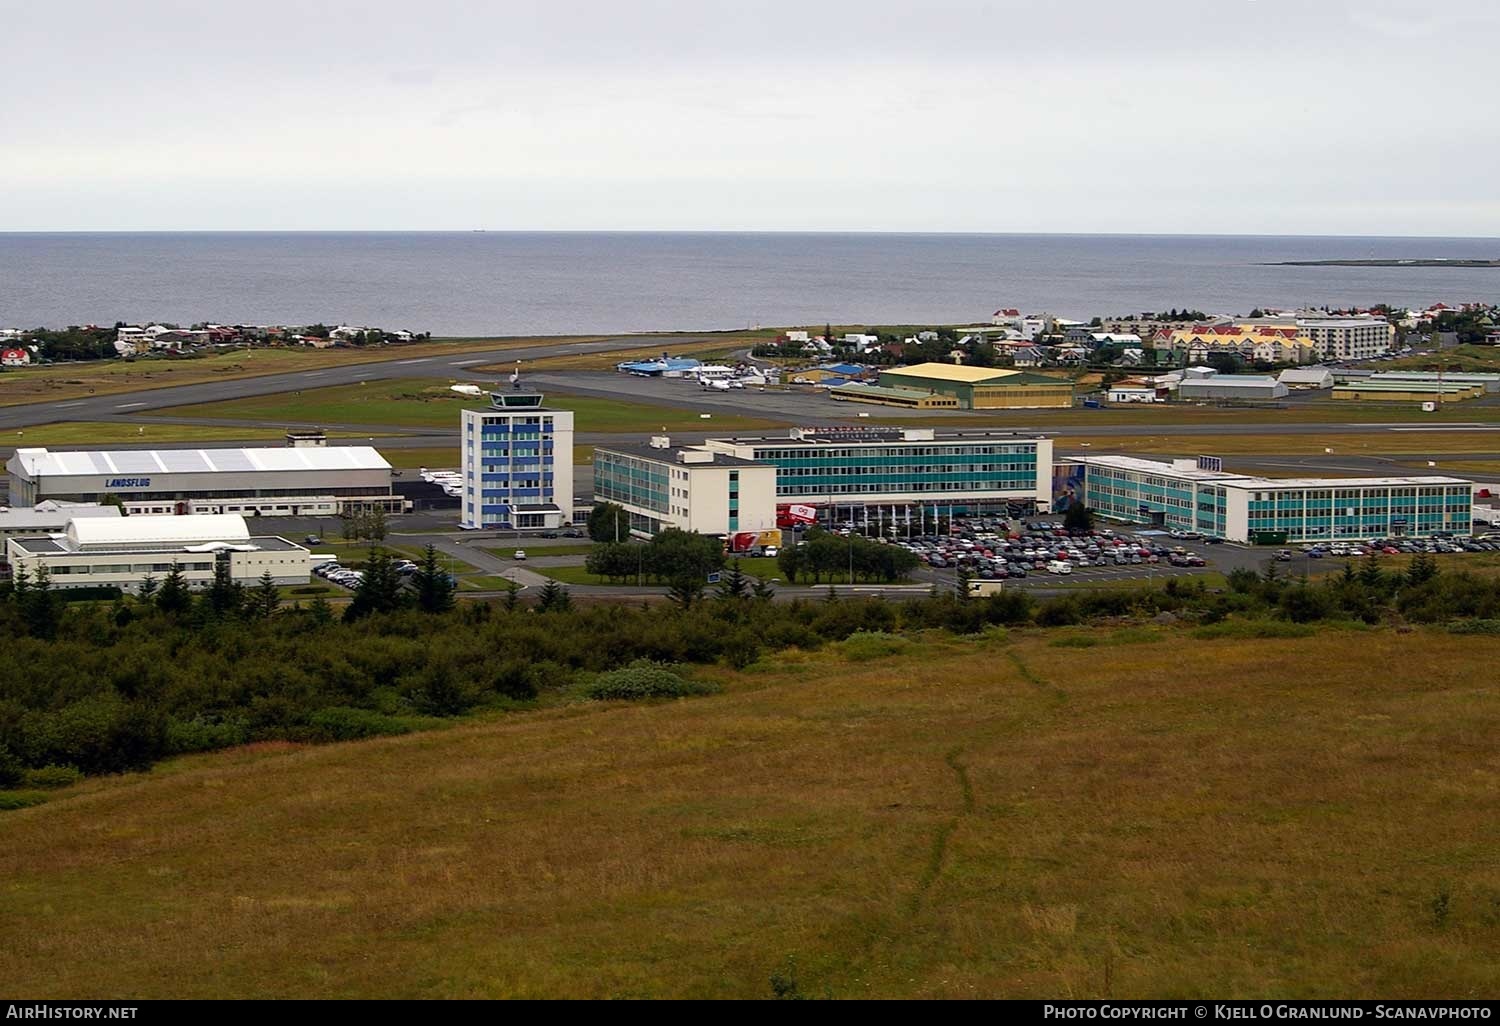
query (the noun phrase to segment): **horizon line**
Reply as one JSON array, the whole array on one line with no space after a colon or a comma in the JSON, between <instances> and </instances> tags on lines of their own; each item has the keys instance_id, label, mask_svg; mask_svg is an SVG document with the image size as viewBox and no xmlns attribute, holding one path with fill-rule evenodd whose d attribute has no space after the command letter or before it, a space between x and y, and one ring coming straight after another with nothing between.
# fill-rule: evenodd
<instances>
[{"instance_id":1,"label":"horizon line","mask_svg":"<svg viewBox=\"0 0 1500 1026\"><path fill-rule=\"evenodd\" d=\"M1500 242L1500 236L1306 233L1229 232L1055 231L982 231L854 229L763 229L709 228L677 229L634 228L277 228L54 228L0 229L0 236L45 235L199 235L222 234L245 235L467 235L473 234L526 235L782 235L951 237L1140 238L1233 238L1486 241Z\"/></svg>"}]
</instances>

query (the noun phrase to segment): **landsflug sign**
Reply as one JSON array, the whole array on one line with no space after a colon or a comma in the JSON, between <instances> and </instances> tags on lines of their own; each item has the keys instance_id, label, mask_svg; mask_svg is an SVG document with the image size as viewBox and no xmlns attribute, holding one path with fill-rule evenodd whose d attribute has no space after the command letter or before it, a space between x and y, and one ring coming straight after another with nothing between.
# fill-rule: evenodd
<instances>
[{"instance_id":1,"label":"landsflug sign","mask_svg":"<svg viewBox=\"0 0 1500 1026\"><path fill-rule=\"evenodd\" d=\"M132 477L130 478L111 478L105 480L105 487L109 489L141 489L150 487L151 479L147 477Z\"/></svg>"}]
</instances>

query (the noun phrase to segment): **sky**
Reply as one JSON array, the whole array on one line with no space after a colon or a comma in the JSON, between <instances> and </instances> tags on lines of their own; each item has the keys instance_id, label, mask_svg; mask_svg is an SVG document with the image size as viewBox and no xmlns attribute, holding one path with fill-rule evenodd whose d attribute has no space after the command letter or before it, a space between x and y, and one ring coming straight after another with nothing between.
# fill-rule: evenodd
<instances>
[{"instance_id":1,"label":"sky","mask_svg":"<svg viewBox=\"0 0 1500 1026\"><path fill-rule=\"evenodd\" d=\"M610 0L308 0L226 5L160 0L0 0L0 230L755 230L1500 236L1500 149L1492 52L1500 34L1500 5L1490 0L923 0Z\"/></svg>"}]
</instances>

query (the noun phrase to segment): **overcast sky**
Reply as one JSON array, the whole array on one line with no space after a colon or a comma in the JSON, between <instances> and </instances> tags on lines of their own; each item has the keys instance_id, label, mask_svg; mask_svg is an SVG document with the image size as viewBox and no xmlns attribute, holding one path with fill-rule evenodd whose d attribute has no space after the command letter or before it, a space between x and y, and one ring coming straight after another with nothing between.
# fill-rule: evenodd
<instances>
[{"instance_id":1,"label":"overcast sky","mask_svg":"<svg viewBox=\"0 0 1500 1026\"><path fill-rule=\"evenodd\" d=\"M1349 234L1500 236L1500 159L1495 62L1500 6L1492 0L794 0L421 0L202 2L0 0L0 229L702 229Z\"/></svg>"}]
</instances>

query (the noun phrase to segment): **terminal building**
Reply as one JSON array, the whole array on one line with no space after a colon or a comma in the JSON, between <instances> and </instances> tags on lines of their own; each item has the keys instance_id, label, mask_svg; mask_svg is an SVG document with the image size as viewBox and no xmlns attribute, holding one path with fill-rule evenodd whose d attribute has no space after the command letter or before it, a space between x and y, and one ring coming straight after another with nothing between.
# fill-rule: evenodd
<instances>
[{"instance_id":1,"label":"terminal building","mask_svg":"<svg viewBox=\"0 0 1500 1026\"><path fill-rule=\"evenodd\" d=\"M73 589L108 586L136 592L148 577L159 582L176 566L191 589L203 589L213 582L217 566L227 564L231 579L247 586L257 583L267 570L279 585L307 584L311 577L311 553L306 548L276 536L251 536L244 517L237 514L210 514L198 516L74 517L60 534L14 537L5 540L8 561L13 574L24 572L34 580L44 569L54 589Z\"/></svg>"},{"instance_id":2,"label":"terminal building","mask_svg":"<svg viewBox=\"0 0 1500 1026\"><path fill-rule=\"evenodd\" d=\"M240 514L278 516L325 516L382 508L389 512L403 512L406 501L393 493L391 465L374 449L366 446L291 446L270 448L127 450L53 452L43 448L18 448L7 464L11 502L32 507L47 502L100 503L107 497L120 499L127 514Z\"/></svg>"},{"instance_id":3,"label":"terminal building","mask_svg":"<svg viewBox=\"0 0 1500 1026\"><path fill-rule=\"evenodd\" d=\"M644 533L656 533L651 521L712 533L755 530L784 525L783 509L807 511L797 519L838 523L861 517L901 518L990 512L1017 515L1045 507L1051 496L1052 440L1006 434L970 434L923 428L836 427L794 429L789 435L709 439L701 444L674 448L664 436L643 447L595 447L595 500L617 502L633 513ZM719 527L721 512L699 514L694 504L723 490L716 480L729 468L739 476L737 527ZM700 488L694 478L715 481Z\"/></svg>"},{"instance_id":4,"label":"terminal building","mask_svg":"<svg viewBox=\"0 0 1500 1026\"><path fill-rule=\"evenodd\" d=\"M1077 456L1059 462L1054 482L1059 507L1078 500L1105 517L1158 527L1194 531L1238 542L1273 544L1292 542L1353 540L1471 533L1472 481L1440 476L1375 478L1272 479L1223 472L1214 459L1160 461L1121 456Z\"/></svg>"},{"instance_id":5,"label":"terminal building","mask_svg":"<svg viewBox=\"0 0 1500 1026\"><path fill-rule=\"evenodd\" d=\"M520 390L492 393L490 408L461 411L461 469L463 481L460 527L467 529L509 528L556 528L572 520L574 491L573 456L574 414L570 411L545 408L542 394Z\"/></svg>"},{"instance_id":6,"label":"terminal building","mask_svg":"<svg viewBox=\"0 0 1500 1026\"><path fill-rule=\"evenodd\" d=\"M699 446L674 447L668 436L654 436L647 445L594 447L594 492L596 501L616 503L628 511L632 533L651 536L669 528L716 535L774 530L777 526L776 467Z\"/></svg>"}]
</instances>

